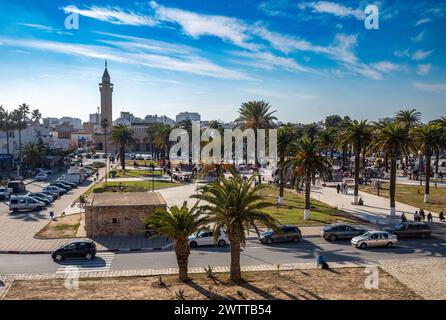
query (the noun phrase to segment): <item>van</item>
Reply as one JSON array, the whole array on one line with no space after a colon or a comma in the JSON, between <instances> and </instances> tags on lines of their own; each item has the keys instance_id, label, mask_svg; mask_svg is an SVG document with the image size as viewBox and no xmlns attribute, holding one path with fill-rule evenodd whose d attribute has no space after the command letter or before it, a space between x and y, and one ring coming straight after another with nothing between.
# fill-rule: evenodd
<instances>
[{"instance_id":1,"label":"van","mask_svg":"<svg viewBox=\"0 0 446 320\"><path fill-rule=\"evenodd\" d=\"M11 189L13 193L20 193L26 191L26 188L24 183L22 182L24 181L16 180L18 181L13 181L9 182L7 187Z\"/></svg>"},{"instance_id":2,"label":"van","mask_svg":"<svg viewBox=\"0 0 446 320\"><path fill-rule=\"evenodd\" d=\"M9 205L9 209L12 211L16 212L20 210L32 211L37 210L37 211L42 209L45 205L46 204L34 198L27 196L19 196L17 197L12 197L10 200Z\"/></svg>"}]
</instances>

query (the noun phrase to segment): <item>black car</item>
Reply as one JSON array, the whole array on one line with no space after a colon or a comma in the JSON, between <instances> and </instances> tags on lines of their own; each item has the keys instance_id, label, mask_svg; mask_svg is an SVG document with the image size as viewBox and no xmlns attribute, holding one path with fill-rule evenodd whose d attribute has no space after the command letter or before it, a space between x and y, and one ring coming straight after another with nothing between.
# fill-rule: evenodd
<instances>
[{"instance_id":1,"label":"black car","mask_svg":"<svg viewBox=\"0 0 446 320\"><path fill-rule=\"evenodd\" d=\"M51 183L50 186L55 186L64 190L67 192L71 190L72 189L71 187L67 185L62 183L63 182L56 181L58 182Z\"/></svg>"},{"instance_id":2,"label":"black car","mask_svg":"<svg viewBox=\"0 0 446 320\"><path fill-rule=\"evenodd\" d=\"M85 258L89 260L94 258L97 252L95 243L91 241L83 240L75 241L62 246L51 253L52 258L57 261L61 261L67 258Z\"/></svg>"},{"instance_id":3,"label":"black car","mask_svg":"<svg viewBox=\"0 0 446 320\"><path fill-rule=\"evenodd\" d=\"M280 232L272 231L274 230L269 230L260 234L260 238L259 239L262 243L266 244L270 244L278 242L295 242L300 241L302 237L301 230L297 227L293 225L283 225L279 226Z\"/></svg>"},{"instance_id":4,"label":"black car","mask_svg":"<svg viewBox=\"0 0 446 320\"><path fill-rule=\"evenodd\" d=\"M42 191L42 193L49 196L53 198L53 202L54 201L59 197L54 193L44 191Z\"/></svg>"},{"instance_id":5,"label":"black car","mask_svg":"<svg viewBox=\"0 0 446 320\"><path fill-rule=\"evenodd\" d=\"M46 204L44 205L48 205L51 204L51 201L47 198L40 195L34 194L35 193L31 193L27 195L35 199L44 203Z\"/></svg>"},{"instance_id":6,"label":"black car","mask_svg":"<svg viewBox=\"0 0 446 320\"><path fill-rule=\"evenodd\" d=\"M402 222L394 226L382 229L395 235L399 238L423 238L430 237L432 232L430 227L426 223L418 222Z\"/></svg>"},{"instance_id":7,"label":"black car","mask_svg":"<svg viewBox=\"0 0 446 320\"><path fill-rule=\"evenodd\" d=\"M320 231L320 235L327 240L334 241L338 239L351 239L355 237L363 234L368 231L366 228L354 226L342 223L335 223L322 227Z\"/></svg>"}]
</instances>

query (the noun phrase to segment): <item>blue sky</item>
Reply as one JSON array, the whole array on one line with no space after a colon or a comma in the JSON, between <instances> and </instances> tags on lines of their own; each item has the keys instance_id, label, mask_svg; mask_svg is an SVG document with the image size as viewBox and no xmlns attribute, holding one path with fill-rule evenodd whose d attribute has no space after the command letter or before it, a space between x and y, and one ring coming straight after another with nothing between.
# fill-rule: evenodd
<instances>
[{"instance_id":1,"label":"blue sky","mask_svg":"<svg viewBox=\"0 0 446 320\"><path fill-rule=\"evenodd\" d=\"M446 28L446 4L434 1L328 1L256 0L110 1L37 1L19 0L12 2L0 1L0 103L10 109L24 102L40 109L44 116L71 116L86 119L99 105L98 85L106 58L109 63L109 70L114 85L114 118L122 111L129 111L138 116L149 114L165 114L171 117L184 110L200 112L203 119L233 120L240 103L261 98L271 103L282 121L305 122L317 121L330 114L348 115L353 118L373 120L393 115L398 109L413 107L423 112L424 121L445 115L446 87L446 44L443 33ZM379 30L368 30L364 27L365 7L372 4L379 8ZM79 14L79 29L65 29L65 19L71 13Z\"/></svg>"}]
</instances>

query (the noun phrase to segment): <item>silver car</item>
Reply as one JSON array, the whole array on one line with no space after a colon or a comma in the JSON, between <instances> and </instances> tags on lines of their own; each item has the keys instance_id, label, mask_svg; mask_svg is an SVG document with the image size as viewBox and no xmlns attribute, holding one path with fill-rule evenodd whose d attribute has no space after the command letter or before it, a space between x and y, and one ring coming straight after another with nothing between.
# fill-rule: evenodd
<instances>
[{"instance_id":1,"label":"silver car","mask_svg":"<svg viewBox=\"0 0 446 320\"><path fill-rule=\"evenodd\" d=\"M385 231L371 231L359 236L352 239L351 242L352 245L357 248L365 249L369 247L390 247L394 246L397 242L397 238L396 236Z\"/></svg>"},{"instance_id":2,"label":"silver car","mask_svg":"<svg viewBox=\"0 0 446 320\"><path fill-rule=\"evenodd\" d=\"M347 224L341 223L335 223L322 227L320 231L320 235L327 240L334 241L338 239L351 239L355 237L363 234L367 232L368 230L362 227L352 226Z\"/></svg>"}]
</instances>

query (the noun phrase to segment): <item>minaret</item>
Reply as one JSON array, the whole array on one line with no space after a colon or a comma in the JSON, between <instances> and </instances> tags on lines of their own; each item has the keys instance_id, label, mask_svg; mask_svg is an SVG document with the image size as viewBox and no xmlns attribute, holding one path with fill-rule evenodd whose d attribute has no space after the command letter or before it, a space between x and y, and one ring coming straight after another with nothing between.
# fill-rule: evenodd
<instances>
[{"instance_id":1,"label":"minaret","mask_svg":"<svg viewBox=\"0 0 446 320\"><path fill-rule=\"evenodd\" d=\"M112 101L113 85L110 80L110 76L108 72L107 65L107 61L105 61L105 69L102 77L102 81L99 85L101 96L101 113L100 124L103 118L107 119L109 126L109 131L112 126Z\"/></svg>"}]
</instances>

